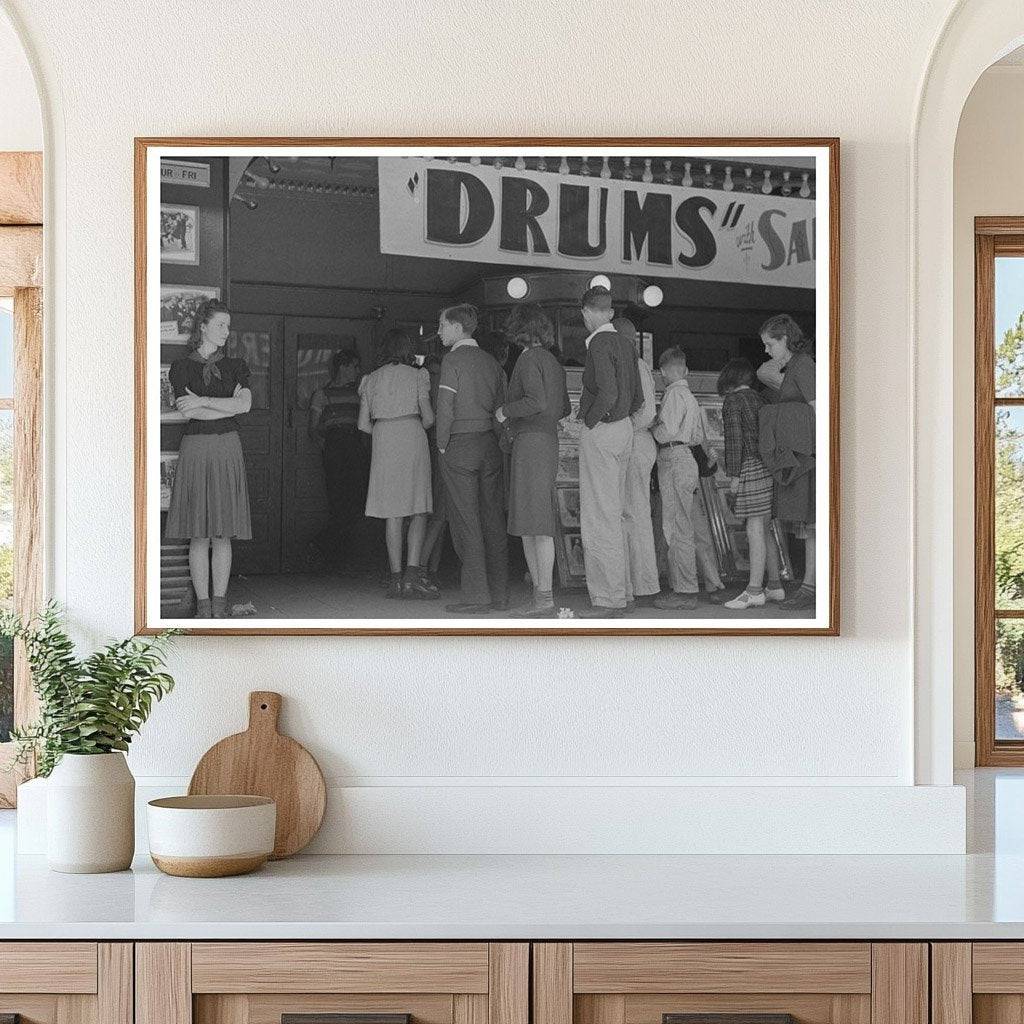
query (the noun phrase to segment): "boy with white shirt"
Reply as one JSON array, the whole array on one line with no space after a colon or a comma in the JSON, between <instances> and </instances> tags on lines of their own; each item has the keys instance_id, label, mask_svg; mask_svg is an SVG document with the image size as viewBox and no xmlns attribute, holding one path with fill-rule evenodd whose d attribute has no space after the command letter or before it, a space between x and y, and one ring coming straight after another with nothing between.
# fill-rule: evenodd
<instances>
[{"instance_id":1,"label":"boy with white shirt","mask_svg":"<svg viewBox=\"0 0 1024 1024\"><path fill-rule=\"evenodd\" d=\"M656 598L654 604L661 609L696 610L698 586L694 516L694 501L699 482L698 468L690 447L705 440L700 407L688 384L688 368L683 350L674 346L663 353L658 363L667 384L658 418L650 428L658 447L658 476L662 502L662 523L668 550L670 592Z\"/></svg>"}]
</instances>

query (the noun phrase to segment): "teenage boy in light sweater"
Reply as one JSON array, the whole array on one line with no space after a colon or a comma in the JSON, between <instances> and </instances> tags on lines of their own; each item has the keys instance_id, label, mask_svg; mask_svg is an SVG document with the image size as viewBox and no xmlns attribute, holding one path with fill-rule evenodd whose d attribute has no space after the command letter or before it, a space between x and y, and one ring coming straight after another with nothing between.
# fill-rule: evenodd
<instances>
[{"instance_id":1,"label":"teenage boy in light sweater","mask_svg":"<svg viewBox=\"0 0 1024 1024\"><path fill-rule=\"evenodd\" d=\"M597 285L587 290L581 300L582 317L589 332L578 417L583 421L580 444L580 515L585 574L592 607L580 613L581 618L617 618L626 614L628 595L625 522L627 470L633 443L632 413L641 407L643 399L635 348L612 327L613 310L611 292Z\"/></svg>"}]
</instances>

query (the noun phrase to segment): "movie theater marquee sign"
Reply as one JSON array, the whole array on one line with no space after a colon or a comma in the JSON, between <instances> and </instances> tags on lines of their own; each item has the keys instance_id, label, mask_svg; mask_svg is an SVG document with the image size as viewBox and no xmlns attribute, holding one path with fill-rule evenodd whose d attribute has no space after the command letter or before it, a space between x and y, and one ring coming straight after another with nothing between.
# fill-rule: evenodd
<instances>
[{"instance_id":1,"label":"movie theater marquee sign","mask_svg":"<svg viewBox=\"0 0 1024 1024\"><path fill-rule=\"evenodd\" d=\"M711 190L679 185L563 174L418 157L380 157L379 162L381 252L390 254L531 266L803 288L815 287L816 204L795 196L763 195L758 192Z\"/></svg>"}]
</instances>

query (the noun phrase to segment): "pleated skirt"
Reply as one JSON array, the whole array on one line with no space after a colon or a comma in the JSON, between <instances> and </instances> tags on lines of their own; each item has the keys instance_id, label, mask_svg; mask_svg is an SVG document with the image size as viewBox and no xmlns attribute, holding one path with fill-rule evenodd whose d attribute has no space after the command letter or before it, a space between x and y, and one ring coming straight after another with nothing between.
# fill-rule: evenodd
<instances>
[{"instance_id":1,"label":"pleated skirt","mask_svg":"<svg viewBox=\"0 0 1024 1024\"><path fill-rule=\"evenodd\" d=\"M739 518L770 515L772 510L774 482L760 458L743 458L735 506L735 515Z\"/></svg>"},{"instance_id":2,"label":"pleated skirt","mask_svg":"<svg viewBox=\"0 0 1024 1024\"><path fill-rule=\"evenodd\" d=\"M220 434L189 434L181 442L165 530L166 538L183 539L218 537L245 540L252 539L250 507L243 454L238 432L233 431Z\"/></svg>"}]
</instances>

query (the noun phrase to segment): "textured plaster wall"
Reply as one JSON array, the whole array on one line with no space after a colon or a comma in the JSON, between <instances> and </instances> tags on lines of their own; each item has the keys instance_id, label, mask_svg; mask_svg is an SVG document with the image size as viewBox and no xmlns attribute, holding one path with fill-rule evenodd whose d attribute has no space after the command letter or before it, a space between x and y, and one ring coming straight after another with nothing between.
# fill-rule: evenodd
<instances>
[{"instance_id":1,"label":"textured plaster wall","mask_svg":"<svg viewBox=\"0 0 1024 1024\"><path fill-rule=\"evenodd\" d=\"M132 629L132 137L138 135L836 135L842 137L842 637L838 639L182 639L172 660L179 687L132 750L133 769L145 776L183 776L213 739L238 727L247 690L266 686L286 693L288 729L302 735L330 777L378 784L403 778L511 781L624 777L692 782L833 784L912 782L911 551L911 351L909 339L908 162L915 93L948 4L944 0L726 3L541 3L294 3L150 4L92 0L69 5L6 0L37 58L53 113L50 271L52 336L50 414L52 586L84 633L96 638Z\"/></svg>"}]
</instances>

